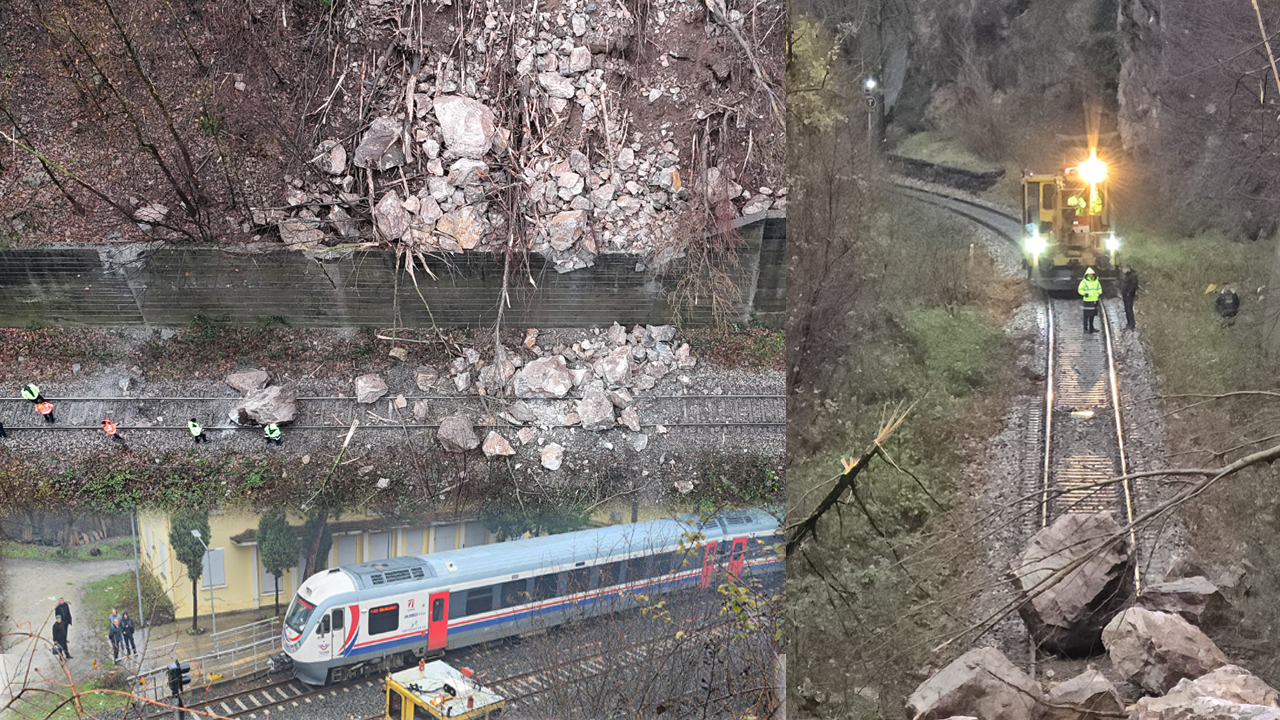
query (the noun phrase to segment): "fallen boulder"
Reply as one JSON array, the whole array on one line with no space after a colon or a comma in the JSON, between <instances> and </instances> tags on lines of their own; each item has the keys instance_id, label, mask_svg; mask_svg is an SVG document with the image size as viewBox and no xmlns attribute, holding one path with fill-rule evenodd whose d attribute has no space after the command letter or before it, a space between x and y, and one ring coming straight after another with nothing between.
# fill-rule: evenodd
<instances>
[{"instance_id":1,"label":"fallen boulder","mask_svg":"<svg viewBox=\"0 0 1280 720\"><path fill-rule=\"evenodd\" d=\"M1037 702L1042 695L1040 685L1013 664L998 650L991 646L972 650L964 654L920 685L908 698L907 713L913 720L941 720L959 715L967 715L989 720L1030 720Z\"/></svg>"},{"instance_id":2,"label":"fallen boulder","mask_svg":"<svg viewBox=\"0 0 1280 720\"><path fill-rule=\"evenodd\" d=\"M469 417L461 415L454 415L442 419L437 434L438 439L448 452L466 452L474 449L482 444L475 432L473 424Z\"/></svg>"},{"instance_id":3,"label":"fallen boulder","mask_svg":"<svg viewBox=\"0 0 1280 720\"><path fill-rule=\"evenodd\" d=\"M292 391L280 386L274 386L249 392L229 413L230 420L241 425L278 423L282 424L291 422L298 416L298 402L296 396Z\"/></svg>"},{"instance_id":4,"label":"fallen boulder","mask_svg":"<svg viewBox=\"0 0 1280 720\"><path fill-rule=\"evenodd\" d=\"M572 387L572 377L562 356L552 355L553 356L532 361L514 375L513 390L516 396L522 398L555 398L564 397Z\"/></svg>"},{"instance_id":5,"label":"fallen boulder","mask_svg":"<svg viewBox=\"0 0 1280 720\"><path fill-rule=\"evenodd\" d=\"M1237 624L1241 615L1230 603L1216 586L1203 576L1196 576L1161 583L1145 588L1138 598L1138 605L1151 610L1177 614L1202 629L1215 629Z\"/></svg>"},{"instance_id":6,"label":"fallen boulder","mask_svg":"<svg viewBox=\"0 0 1280 720\"><path fill-rule=\"evenodd\" d=\"M374 119L354 154L353 164L359 167L383 171L404 165L406 161L402 148L401 137L402 127L400 122L390 117L383 116Z\"/></svg>"},{"instance_id":7,"label":"fallen boulder","mask_svg":"<svg viewBox=\"0 0 1280 720\"><path fill-rule=\"evenodd\" d=\"M483 157L490 149L496 129L495 115L489 108L479 101L459 95L443 95L435 98L433 104L434 113L439 123L446 147L461 157L476 159Z\"/></svg>"},{"instance_id":8,"label":"fallen boulder","mask_svg":"<svg viewBox=\"0 0 1280 720\"><path fill-rule=\"evenodd\" d=\"M591 388L584 392L583 398L577 402L576 407L583 428L590 430L608 430L615 426L614 406L602 389L598 388Z\"/></svg>"},{"instance_id":9,"label":"fallen boulder","mask_svg":"<svg viewBox=\"0 0 1280 720\"><path fill-rule=\"evenodd\" d=\"M1136 720L1194 720L1205 718L1280 718L1275 709L1280 705L1276 691L1254 675L1235 665L1227 665L1196 679L1183 679L1164 696L1141 698L1130 710L1130 717ZM1212 702L1196 702L1205 699Z\"/></svg>"},{"instance_id":10,"label":"fallen boulder","mask_svg":"<svg viewBox=\"0 0 1280 720\"><path fill-rule=\"evenodd\" d=\"M1178 615L1152 611L1139 607L1132 607L1117 615L1103 630L1102 639L1114 667L1121 675L1155 694L1168 692L1179 680L1199 677L1229 663L1221 650L1202 632Z\"/></svg>"},{"instance_id":11,"label":"fallen boulder","mask_svg":"<svg viewBox=\"0 0 1280 720\"><path fill-rule=\"evenodd\" d=\"M1083 673L1051 688L1046 692L1044 705L1037 720L1101 720L1106 717L1113 717L1124 714L1124 706L1114 686L1097 670L1091 668Z\"/></svg>"},{"instance_id":12,"label":"fallen boulder","mask_svg":"<svg viewBox=\"0 0 1280 720\"><path fill-rule=\"evenodd\" d=\"M247 393L265 388L270 380L269 374L264 370L258 369L233 373L225 377L225 382L234 389L242 394Z\"/></svg>"},{"instance_id":13,"label":"fallen boulder","mask_svg":"<svg viewBox=\"0 0 1280 720\"><path fill-rule=\"evenodd\" d=\"M556 443L548 443L542 450L540 454L540 461L543 467L549 470L558 470L561 466L563 460L564 448L560 445Z\"/></svg>"},{"instance_id":14,"label":"fallen boulder","mask_svg":"<svg viewBox=\"0 0 1280 720\"><path fill-rule=\"evenodd\" d=\"M376 373L370 373L356 378L354 382L357 402L363 404L372 404L388 393L388 388L384 379Z\"/></svg>"},{"instance_id":15,"label":"fallen boulder","mask_svg":"<svg viewBox=\"0 0 1280 720\"><path fill-rule=\"evenodd\" d=\"M515 451L508 440L503 436L495 431L490 431L486 437L482 445L482 449L486 457L491 458L497 456L510 456L515 455Z\"/></svg>"},{"instance_id":16,"label":"fallen boulder","mask_svg":"<svg viewBox=\"0 0 1280 720\"><path fill-rule=\"evenodd\" d=\"M1120 533L1120 527L1109 513L1076 514L1068 512L1037 533L1014 564L1012 575L1015 588L1022 596L1033 595L1018 608L1033 640L1044 650L1071 656L1089 654L1100 650L1102 629L1129 599L1133 573L1132 548L1127 539L1110 540ZM1075 562L1081 564L1055 582L1050 579Z\"/></svg>"}]
</instances>

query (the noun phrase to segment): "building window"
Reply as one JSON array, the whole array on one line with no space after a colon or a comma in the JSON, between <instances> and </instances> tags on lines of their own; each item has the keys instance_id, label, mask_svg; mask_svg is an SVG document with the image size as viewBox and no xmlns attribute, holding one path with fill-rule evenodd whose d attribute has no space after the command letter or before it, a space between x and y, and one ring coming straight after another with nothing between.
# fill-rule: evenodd
<instances>
[{"instance_id":1,"label":"building window","mask_svg":"<svg viewBox=\"0 0 1280 720\"><path fill-rule=\"evenodd\" d=\"M465 534L463 547L474 547L486 544L487 540L487 530L483 524L478 522L470 522L465 525Z\"/></svg>"},{"instance_id":2,"label":"building window","mask_svg":"<svg viewBox=\"0 0 1280 720\"><path fill-rule=\"evenodd\" d=\"M446 526L440 526L435 528L435 542L433 552L447 551L456 549L457 525L448 525Z\"/></svg>"},{"instance_id":3,"label":"building window","mask_svg":"<svg viewBox=\"0 0 1280 720\"><path fill-rule=\"evenodd\" d=\"M212 548L203 557L204 562L202 570L202 587L206 589L213 587L226 586L224 562L224 548Z\"/></svg>"},{"instance_id":4,"label":"building window","mask_svg":"<svg viewBox=\"0 0 1280 720\"><path fill-rule=\"evenodd\" d=\"M390 549L391 534L385 533L376 533L368 535L369 549L369 560L374 561L386 559L391 556Z\"/></svg>"},{"instance_id":5,"label":"building window","mask_svg":"<svg viewBox=\"0 0 1280 720\"><path fill-rule=\"evenodd\" d=\"M399 621L399 604L394 604L370 608L368 625L370 635L376 635L383 634L397 630Z\"/></svg>"}]
</instances>

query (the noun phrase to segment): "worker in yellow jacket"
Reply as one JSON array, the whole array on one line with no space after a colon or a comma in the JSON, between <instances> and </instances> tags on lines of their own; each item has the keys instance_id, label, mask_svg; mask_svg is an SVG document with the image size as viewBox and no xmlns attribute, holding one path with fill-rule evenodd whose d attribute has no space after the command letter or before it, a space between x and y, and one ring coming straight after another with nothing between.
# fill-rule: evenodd
<instances>
[{"instance_id":1,"label":"worker in yellow jacket","mask_svg":"<svg viewBox=\"0 0 1280 720\"><path fill-rule=\"evenodd\" d=\"M1098 304L1102 294L1102 287L1093 268L1089 267L1078 286L1078 293L1081 297L1083 302L1083 312L1084 332L1089 333L1096 332L1093 324L1098 311Z\"/></svg>"}]
</instances>

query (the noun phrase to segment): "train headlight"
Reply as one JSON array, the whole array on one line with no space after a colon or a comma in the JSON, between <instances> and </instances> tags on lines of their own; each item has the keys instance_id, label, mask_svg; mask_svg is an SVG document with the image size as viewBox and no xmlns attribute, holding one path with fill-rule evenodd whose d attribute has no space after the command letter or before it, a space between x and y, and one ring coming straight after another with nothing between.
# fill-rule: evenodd
<instances>
[{"instance_id":1,"label":"train headlight","mask_svg":"<svg viewBox=\"0 0 1280 720\"><path fill-rule=\"evenodd\" d=\"M1046 243L1044 238L1038 232L1032 234L1026 239L1025 244L1026 251L1034 257L1038 257L1043 253L1046 248Z\"/></svg>"},{"instance_id":2,"label":"train headlight","mask_svg":"<svg viewBox=\"0 0 1280 720\"><path fill-rule=\"evenodd\" d=\"M1106 179L1107 173L1107 164L1096 156L1092 156L1080 164L1078 170L1081 178L1086 182L1092 184L1096 184L1101 182Z\"/></svg>"},{"instance_id":3,"label":"train headlight","mask_svg":"<svg viewBox=\"0 0 1280 720\"><path fill-rule=\"evenodd\" d=\"M1105 239L1105 246L1108 251L1109 252L1113 253L1119 250L1120 246L1120 240L1112 233Z\"/></svg>"}]
</instances>

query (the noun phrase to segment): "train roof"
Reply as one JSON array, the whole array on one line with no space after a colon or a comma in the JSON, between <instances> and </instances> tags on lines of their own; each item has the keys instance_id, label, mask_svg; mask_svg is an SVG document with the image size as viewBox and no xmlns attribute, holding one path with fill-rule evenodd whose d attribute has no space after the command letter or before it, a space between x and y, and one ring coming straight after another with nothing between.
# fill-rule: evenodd
<instances>
[{"instance_id":1,"label":"train roof","mask_svg":"<svg viewBox=\"0 0 1280 720\"><path fill-rule=\"evenodd\" d=\"M752 509L724 512L703 523L695 516L677 517L510 541L425 555L391 558L340 567L353 580L358 590L378 590L403 583L407 589L484 580L508 579L517 574L526 577L541 569L593 561L601 557L618 554L645 554L677 545L691 532L699 532L708 539L777 531L778 520L763 510Z\"/></svg>"}]
</instances>

